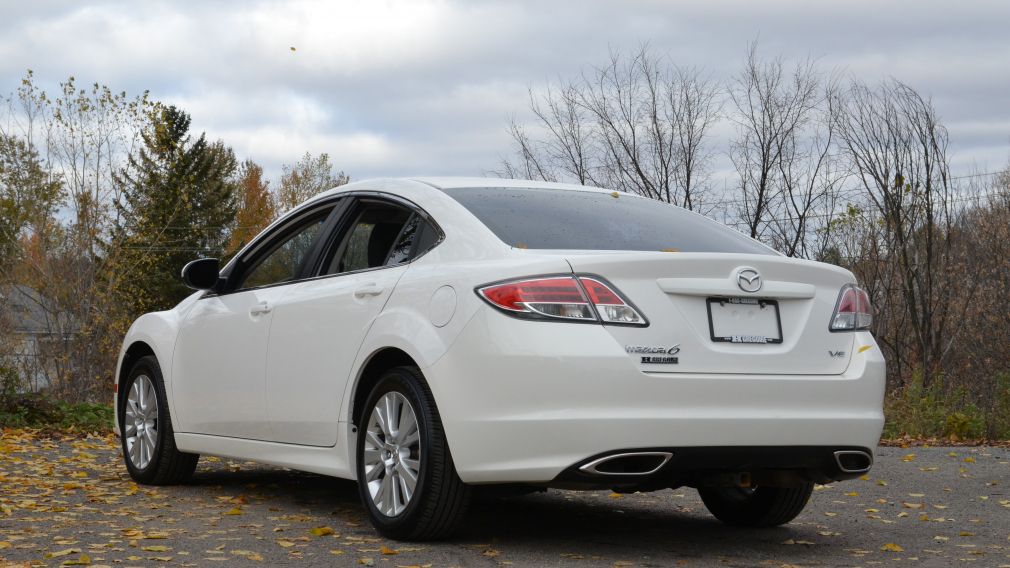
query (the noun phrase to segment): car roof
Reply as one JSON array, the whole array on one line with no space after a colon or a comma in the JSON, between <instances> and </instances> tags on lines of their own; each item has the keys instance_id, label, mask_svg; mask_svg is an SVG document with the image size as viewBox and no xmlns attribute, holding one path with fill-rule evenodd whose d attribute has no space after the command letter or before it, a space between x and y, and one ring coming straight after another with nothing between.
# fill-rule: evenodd
<instances>
[{"instance_id":1,"label":"car roof","mask_svg":"<svg viewBox=\"0 0 1010 568\"><path fill-rule=\"evenodd\" d=\"M613 190L575 184L487 177L450 177L412 177L407 179L427 184L438 189L491 188L535 188L590 192L611 193Z\"/></svg>"}]
</instances>

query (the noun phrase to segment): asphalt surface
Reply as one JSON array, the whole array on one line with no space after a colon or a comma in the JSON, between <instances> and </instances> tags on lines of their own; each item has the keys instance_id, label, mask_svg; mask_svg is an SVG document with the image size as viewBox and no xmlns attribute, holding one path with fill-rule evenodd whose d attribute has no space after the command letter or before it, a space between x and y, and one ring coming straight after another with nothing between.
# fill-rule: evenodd
<instances>
[{"instance_id":1,"label":"asphalt surface","mask_svg":"<svg viewBox=\"0 0 1010 568\"><path fill-rule=\"evenodd\" d=\"M274 565L325 566L714 566L726 567L861 566L1010 566L1010 450L1002 448L880 448L873 471L863 479L818 487L805 512L787 527L746 531L721 525L706 512L695 491L686 489L629 495L594 492L551 491L522 497L476 501L460 533L452 540L436 543L399 543L379 538L369 526L352 482L227 460L203 459L191 484L160 488L137 487L126 477L114 439L40 440L29 435L6 432L0 446L0 565L58 565L71 561L110 566L181 565L185 566Z\"/></svg>"}]
</instances>

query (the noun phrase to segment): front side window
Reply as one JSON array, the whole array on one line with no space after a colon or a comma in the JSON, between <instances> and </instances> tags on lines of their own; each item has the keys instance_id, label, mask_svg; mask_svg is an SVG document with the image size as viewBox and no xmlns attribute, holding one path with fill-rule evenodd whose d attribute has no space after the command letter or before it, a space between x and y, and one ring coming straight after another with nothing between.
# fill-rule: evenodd
<instances>
[{"instance_id":1,"label":"front side window","mask_svg":"<svg viewBox=\"0 0 1010 568\"><path fill-rule=\"evenodd\" d=\"M300 271L321 231L330 209L326 209L312 216L294 230L279 238L268 251L255 259L237 288L244 289L270 285L296 280Z\"/></svg>"}]
</instances>

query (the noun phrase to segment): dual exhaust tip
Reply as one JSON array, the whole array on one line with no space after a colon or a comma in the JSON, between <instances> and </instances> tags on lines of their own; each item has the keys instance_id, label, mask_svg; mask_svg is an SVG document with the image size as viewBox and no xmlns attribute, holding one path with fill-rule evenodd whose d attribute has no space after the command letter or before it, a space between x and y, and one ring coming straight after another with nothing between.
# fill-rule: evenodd
<instances>
[{"instance_id":1,"label":"dual exhaust tip","mask_svg":"<svg viewBox=\"0 0 1010 568\"><path fill-rule=\"evenodd\" d=\"M593 460L579 467L580 471L591 475L614 476L640 476L649 475L657 472L669 462L673 456L673 452L659 451L644 451L642 452L626 452L607 455ZM873 458L871 454L865 451L857 450L840 450L833 452L833 457L840 472L848 474L860 474L869 471L873 463Z\"/></svg>"},{"instance_id":2,"label":"dual exhaust tip","mask_svg":"<svg viewBox=\"0 0 1010 568\"><path fill-rule=\"evenodd\" d=\"M660 470L672 457L672 452L654 451L645 452L631 452L614 454L595 459L581 466L580 471L590 474L614 476L631 475L639 476L652 474Z\"/></svg>"},{"instance_id":3,"label":"dual exhaust tip","mask_svg":"<svg viewBox=\"0 0 1010 568\"><path fill-rule=\"evenodd\" d=\"M871 468L873 461L872 455L865 451L853 450L834 451L834 457L840 471L847 473L865 473Z\"/></svg>"}]
</instances>

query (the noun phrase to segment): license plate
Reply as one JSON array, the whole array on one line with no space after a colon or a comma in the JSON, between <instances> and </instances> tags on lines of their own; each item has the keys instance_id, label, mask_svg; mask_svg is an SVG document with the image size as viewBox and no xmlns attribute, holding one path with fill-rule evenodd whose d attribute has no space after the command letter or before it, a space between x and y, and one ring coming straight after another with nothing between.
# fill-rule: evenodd
<instances>
[{"instance_id":1,"label":"license plate","mask_svg":"<svg viewBox=\"0 0 1010 568\"><path fill-rule=\"evenodd\" d=\"M719 342L758 344L782 343L782 332L778 302L774 300L743 298L707 298L710 334L712 341Z\"/></svg>"}]
</instances>

